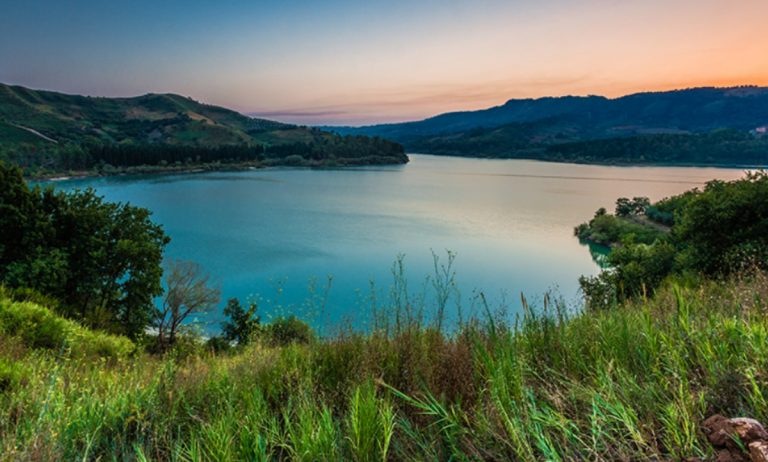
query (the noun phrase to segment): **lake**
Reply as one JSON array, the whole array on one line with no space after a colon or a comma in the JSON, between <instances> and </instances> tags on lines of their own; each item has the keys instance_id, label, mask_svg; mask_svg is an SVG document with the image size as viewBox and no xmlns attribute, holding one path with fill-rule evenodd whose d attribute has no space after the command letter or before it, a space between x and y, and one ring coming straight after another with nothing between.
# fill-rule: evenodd
<instances>
[{"instance_id":1,"label":"lake","mask_svg":"<svg viewBox=\"0 0 768 462\"><path fill-rule=\"evenodd\" d=\"M593 166L518 160L493 160L411 155L411 163L401 166L324 170L281 168L236 172L78 179L54 183L61 189L92 187L109 199L148 208L172 239L165 256L199 262L221 287L223 300L233 297L258 301L262 319L294 312L320 330L347 323L362 330L369 326L372 298L379 307L387 304L395 279L392 273L393 264L401 255L413 305L433 306L433 253L439 257L439 266L448 262L447 251L453 252L456 287L447 306L450 320L455 321L458 305L465 315L479 312L478 296L482 292L493 309L505 309L511 316L519 310L521 291L535 305L549 291L578 307L578 276L599 273L588 249L573 236L573 226L590 219L599 206L612 210L616 197L648 196L653 201L699 186L712 179L737 179L743 170L715 168ZM205 331L217 331L222 315L218 312L198 318Z\"/></svg>"}]
</instances>

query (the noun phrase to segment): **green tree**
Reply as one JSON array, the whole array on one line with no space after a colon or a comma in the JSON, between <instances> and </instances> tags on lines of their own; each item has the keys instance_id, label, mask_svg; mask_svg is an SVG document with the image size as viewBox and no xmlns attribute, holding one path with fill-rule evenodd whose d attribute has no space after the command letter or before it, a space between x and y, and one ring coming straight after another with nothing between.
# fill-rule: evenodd
<instances>
[{"instance_id":1,"label":"green tree","mask_svg":"<svg viewBox=\"0 0 768 462\"><path fill-rule=\"evenodd\" d=\"M633 209L632 203L630 199L625 197L622 197L616 200L615 214L620 217L627 216L632 213Z\"/></svg>"},{"instance_id":2,"label":"green tree","mask_svg":"<svg viewBox=\"0 0 768 462\"><path fill-rule=\"evenodd\" d=\"M621 299L642 295L651 294L672 271L674 267L676 250L673 245L664 240L660 240L653 244L631 244L616 248L608 256L609 264L614 268L612 277L618 293Z\"/></svg>"},{"instance_id":3,"label":"green tree","mask_svg":"<svg viewBox=\"0 0 768 462\"><path fill-rule=\"evenodd\" d=\"M34 224L37 218L36 194L28 188L24 180L20 169L0 162L0 215L0 279L7 270L7 265L28 258L28 252L32 248L32 244L37 238Z\"/></svg>"},{"instance_id":4,"label":"green tree","mask_svg":"<svg viewBox=\"0 0 768 462\"><path fill-rule=\"evenodd\" d=\"M768 266L768 172L749 173L745 179L731 182L715 181L709 182L704 190L690 199L681 213L680 222L674 229L675 237L683 247L683 264L708 274L723 274L738 270L749 265Z\"/></svg>"},{"instance_id":5,"label":"green tree","mask_svg":"<svg viewBox=\"0 0 768 462\"><path fill-rule=\"evenodd\" d=\"M650 200L646 197L635 197L632 199L622 197L617 199L615 213L617 216L624 217L631 215L636 215L644 213L647 207L650 206Z\"/></svg>"},{"instance_id":6,"label":"green tree","mask_svg":"<svg viewBox=\"0 0 768 462\"><path fill-rule=\"evenodd\" d=\"M638 215L644 213L646 209L651 205L650 201L648 197L634 197L631 203L632 209L632 213Z\"/></svg>"},{"instance_id":7,"label":"green tree","mask_svg":"<svg viewBox=\"0 0 768 462\"><path fill-rule=\"evenodd\" d=\"M260 324L260 317L256 315L257 307L256 303L250 303L247 311L236 298L228 299L227 304L224 309L223 314L228 317L228 321L225 321L222 325L222 332L224 339L231 342L234 341L239 345L245 345L249 343L258 329Z\"/></svg>"},{"instance_id":8,"label":"green tree","mask_svg":"<svg viewBox=\"0 0 768 462\"><path fill-rule=\"evenodd\" d=\"M142 335L152 318L154 311L153 298L161 294L162 258L163 250L169 240L160 226L151 222L149 210L132 206L106 202L93 191L57 192L51 189L29 188L23 180L18 169L0 165L0 176L4 186L0 194L0 282L11 287L27 287L58 299L62 313L88 325L135 337Z\"/></svg>"}]
</instances>

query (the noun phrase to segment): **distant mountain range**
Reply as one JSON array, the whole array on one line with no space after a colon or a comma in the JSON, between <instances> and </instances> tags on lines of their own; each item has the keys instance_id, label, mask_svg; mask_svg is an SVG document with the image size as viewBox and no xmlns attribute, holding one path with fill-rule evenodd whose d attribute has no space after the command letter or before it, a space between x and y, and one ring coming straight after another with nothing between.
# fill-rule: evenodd
<instances>
[{"instance_id":1,"label":"distant mountain range","mask_svg":"<svg viewBox=\"0 0 768 462\"><path fill-rule=\"evenodd\" d=\"M204 161L261 161L277 164L339 165L408 162L401 145L387 141L361 136L344 137L314 128L301 127L263 119L251 118L229 109L205 104L174 94L151 94L130 98L109 98L78 96L0 84L0 158L30 168L67 169L92 167L99 162L121 166L148 165L200 158Z\"/></svg>"},{"instance_id":2,"label":"distant mountain range","mask_svg":"<svg viewBox=\"0 0 768 462\"><path fill-rule=\"evenodd\" d=\"M420 121L359 127L325 127L342 134L361 134L381 137L402 143L410 152L483 157L527 158L587 162L621 163L768 164L768 142L764 135L768 126L768 88L746 86L727 88L699 88L662 92L639 93L612 99L599 96L578 97L574 96L510 100L503 105L483 110L447 113Z\"/></svg>"}]
</instances>

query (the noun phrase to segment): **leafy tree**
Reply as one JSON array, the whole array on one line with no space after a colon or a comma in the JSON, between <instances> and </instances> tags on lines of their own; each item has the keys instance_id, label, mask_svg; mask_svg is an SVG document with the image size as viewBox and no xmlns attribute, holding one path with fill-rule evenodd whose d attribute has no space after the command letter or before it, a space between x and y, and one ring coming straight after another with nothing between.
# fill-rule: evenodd
<instances>
[{"instance_id":1,"label":"leafy tree","mask_svg":"<svg viewBox=\"0 0 768 462\"><path fill-rule=\"evenodd\" d=\"M632 213L633 209L632 203L630 199L625 197L622 197L616 200L616 205L615 212L616 216L623 217L627 216Z\"/></svg>"},{"instance_id":2,"label":"leafy tree","mask_svg":"<svg viewBox=\"0 0 768 462\"><path fill-rule=\"evenodd\" d=\"M595 276L581 276L579 279L580 288L584 296L586 310L597 311L609 309L618 305L618 297L613 273L609 271L604 271Z\"/></svg>"},{"instance_id":3,"label":"leafy tree","mask_svg":"<svg viewBox=\"0 0 768 462\"><path fill-rule=\"evenodd\" d=\"M173 261L168 264L165 280L166 284L166 292L161 309L157 311L155 322L158 334L158 342L160 349L164 349L174 344L181 326L192 314L208 312L213 309L220 299L220 290L209 285L210 276L204 272L199 264L187 261Z\"/></svg>"},{"instance_id":4,"label":"leafy tree","mask_svg":"<svg viewBox=\"0 0 768 462\"><path fill-rule=\"evenodd\" d=\"M609 264L614 268L612 278L619 295L623 299L641 295L651 294L656 287L672 272L675 262L676 251L673 245L666 241L658 241L653 244L632 244L616 248L608 256Z\"/></svg>"},{"instance_id":5,"label":"leafy tree","mask_svg":"<svg viewBox=\"0 0 768 462\"><path fill-rule=\"evenodd\" d=\"M681 214L680 223L674 228L675 236L683 247L683 263L687 266L711 275L727 273L740 269L746 265L768 266L768 172L749 173L745 179L733 182L713 181L708 183L704 191L691 198Z\"/></svg>"},{"instance_id":6,"label":"leafy tree","mask_svg":"<svg viewBox=\"0 0 768 462\"><path fill-rule=\"evenodd\" d=\"M105 202L91 189L69 193L37 188L30 189L23 180L18 169L0 164L0 177L4 185L0 194L0 282L12 288L27 287L60 300L60 312L88 325L135 337L142 335L151 320L154 311L153 298L163 292L160 283L163 248L169 241L161 227L151 222L149 210L128 205Z\"/></svg>"},{"instance_id":7,"label":"leafy tree","mask_svg":"<svg viewBox=\"0 0 768 462\"><path fill-rule=\"evenodd\" d=\"M38 217L37 200L35 192L30 190L23 179L21 169L0 162L0 215L0 278L7 269L8 264L26 258L33 242L36 240L34 224Z\"/></svg>"},{"instance_id":8,"label":"leafy tree","mask_svg":"<svg viewBox=\"0 0 768 462\"><path fill-rule=\"evenodd\" d=\"M626 217L630 215L636 215L644 213L646 208L650 205L650 200L646 197L635 197L632 199L622 197L616 200L616 205L615 214L620 217Z\"/></svg>"},{"instance_id":9,"label":"leafy tree","mask_svg":"<svg viewBox=\"0 0 768 462\"><path fill-rule=\"evenodd\" d=\"M257 307L256 303L250 303L247 311L236 298L231 298L227 303L222 313L230 319L222 324L222 333L225 340L237 342L238 345L245 345L249 343L258 329L260 324L260 317L256 315Z\"/></svg>"},{"instance_id":10,"label":"leafy tree","mask_svg":"<svg viewBox=\"0 0 768 462\"><path fill-rule=\"evenodd\" d=\"M587 223L584 223L575 228L574 232L580 239L590 241L604 245L612 245L620 243L642 243L651 244L664 234L658 229L629 221L624 219L618 218L614 215L597 213L594 218Z\"/></svg>"},{"instance_id":11,"label":"leafy tree","mask_svg":"<svg viewBox=\"0 0 768 462\"><path fill-rule=\"evenodd\" d=\"M650 206L650 201L648 197L634 197L632 201L632 213L638 215L643 214L648 206Z\"/></svg>"}]
</instances>

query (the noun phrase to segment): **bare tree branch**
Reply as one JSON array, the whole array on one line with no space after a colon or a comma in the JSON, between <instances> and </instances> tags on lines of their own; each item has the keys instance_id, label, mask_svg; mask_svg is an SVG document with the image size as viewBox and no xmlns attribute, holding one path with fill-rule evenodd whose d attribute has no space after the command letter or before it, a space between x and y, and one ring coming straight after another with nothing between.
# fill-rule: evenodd
<instances>
[{"instance_id":1,"label":"bare tree branch","mask_svg":"<svg viewBox=\"0 0 768 462\"><path fill-rule=\"evenodd\" d=\"M156 324L158 329L158 338L161 348L173 345L179 328L188 317L194 313L202 313L207 312L214 308L220 299L220 289L210 286L210 277L199 264L188 261L175 260L169 263L166 272L166 292L163 302L163 307L158 316Z\"/></svg>"}]
</instances>

